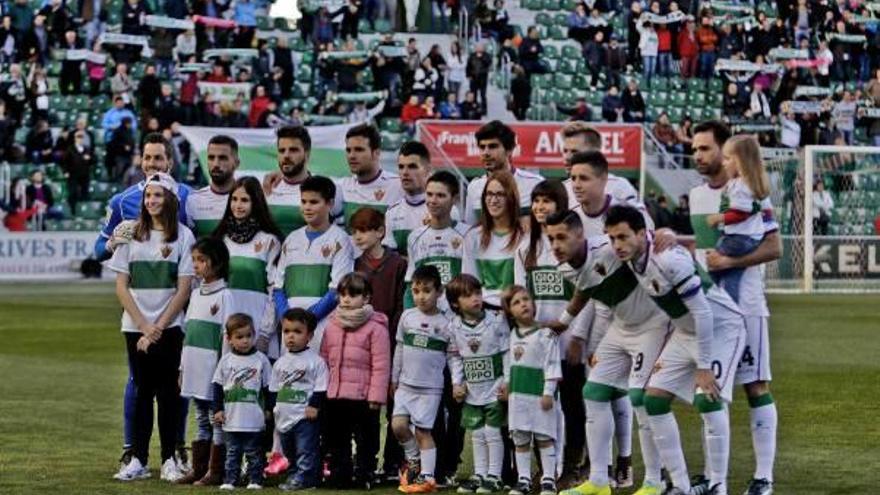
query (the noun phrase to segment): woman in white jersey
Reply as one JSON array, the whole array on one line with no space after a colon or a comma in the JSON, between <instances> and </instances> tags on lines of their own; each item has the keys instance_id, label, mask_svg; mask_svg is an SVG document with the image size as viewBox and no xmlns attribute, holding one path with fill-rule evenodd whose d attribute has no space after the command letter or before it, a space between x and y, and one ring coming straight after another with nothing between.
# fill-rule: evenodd
<instances>
[{"instance_id":1,"label":"woman in white jersey","mask_svg":"<svg viewBox=\"0 0 880 495\"><path fill-rule=\"evenodd\" d=\"M123 308L122 327L134 380L138 390L135 415L135 430L134 455L131 461L116 474L115 478L124 481L148 478L150 474L146 467L153 421L153 401L157 401L162 463L161 478L169 480L180 478L181 474L173 457L179 421L178 371L183 341L183 309L189 299L194 270L190 253L195 240L189 229L178 223L177 183L167 174L159 173L146 180L139 218L133 224L130 241L117 247L108 266L116 274L116 294Z\"/></svg>"},{"instance_id":2,"label":"woman in white jersey","mask_svg":"<svg viewBox=\"0 0 880 495\"><path fill-rule=\"evenodd\" d=\"M519 220L519 194L514 178L508 171L498 171L492 175L483 191L481 199L481 214L478 225L469 230L465 236L462 265L462 273L470 274L482 282L484 302L500 309L502 291L514 283L514 260L516 248L525 235Z\"/></svg>"},{"instance_id":3,"label":"woman in white jersey","mask_svg":"<svg viewBox=\"0 0 880 495\"><path fill-rule=\"evenodd\" d=\"M254 321L257 338L256 347L273 362L280 356L280 339L274 323L274 311L271 304L270 290L282 240L281 234L272 217L260 183L255 177L245 176L236 181L230 194L225 212L213 236L226 244L230 254L228 289L232 293L233 307L230 314L245 313ZM279 436L273 432L273 447L266 475L276 475L287 469L288 461L283 457Z\"/></svg>"}]
</instances>

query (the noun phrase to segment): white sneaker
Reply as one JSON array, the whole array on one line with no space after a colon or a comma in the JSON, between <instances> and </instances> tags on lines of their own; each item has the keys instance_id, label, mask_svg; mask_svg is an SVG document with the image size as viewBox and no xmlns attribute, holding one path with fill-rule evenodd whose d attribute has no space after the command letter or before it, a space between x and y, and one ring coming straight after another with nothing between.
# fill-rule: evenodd
<instances>
[{"instance_id":1,"label":"white sneaker","mask_svg":"<svg viewBox=\"0 0 880 495\"><path fill-rule=\"evenodd\" d=\"M234 490L235 488L233 484L228 483L224 483L218 488L221 490Z\"/></svg>"},{"instance_id":2,"label":"white sneaker","mask_svg":"<svg viewBox=\"0 0 880 495\"><path fill-rule=\"evenodd\" d=\"M175 482L183 477L184 475L180 470L176 462L173 457L167 459L163 464L161 468L161 472L160 479L171 482Z\"/></svg>"},{"instance_id":3,"label":"white sneaker","mask_svg":"<svg viewBox=\"0 0 880 495\"><path fill-rule=\"evenodd\" d=\"M144 466L141 463L136 457L133 457L129 464L120 470L114 477L116 479L120 481L131 481L149 478L150 474L149 470Z\"/></svg>"},{"instance_id":4,"label":"white sneaker","mask_svg":"<svg viewBox=\"0 0 880 495\"><path fill-rule=\"evenodd\" d=\"M246 489L251 490L259 490L263 488L262 485L255 483L251 483L247 485Z\"/></svg>"}]
</instances>

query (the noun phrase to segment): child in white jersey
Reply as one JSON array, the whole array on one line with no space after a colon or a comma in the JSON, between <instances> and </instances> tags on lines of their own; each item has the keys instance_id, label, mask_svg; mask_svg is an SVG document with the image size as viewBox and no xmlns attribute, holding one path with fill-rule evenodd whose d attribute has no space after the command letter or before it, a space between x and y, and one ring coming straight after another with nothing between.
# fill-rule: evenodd
<instances>
[{"instance_id":1,"label":"child in white jersey","mask_svg":"<svg viewBox=\"0 0 880 495\"><path fill-rule=\"evenodd\" d=\"M509 352L509 326L502 312L486 308L483 301L483 289L480 281L471 275L461 274L450 281L446 288L446 296L450 306L457 315L450 324L450 332L453 337L453 359L456 364L452 370L453 395L458 402L464 401L462 413L462 426L470 432L473 446L474 475L459 486L458 493L493 493L501 490L503 486L501 479L504 454L504 443L501 430L506 424L506 407L498 400Z\"/></svg>"},{"instance_id":2,"label":"child in white jersey","mask_svg":"<svg viewBox=\"0 0 880 495\"><path fill-rule=\"evenodd\" d=\"M232 490L238 482L241 472L241 459L243 453L247 458L248 489L262 489L265 459L261 443L267 415L271 409L264 410L263 404L267 404L268 388L272 368L267 357L254 348L255 333L253 320L247 314L237 313L230 316L226 323L226 335L230 351L221 358L213 377L214 390L213 395L215 413L214 420L223 426L225 444L227 449L224 480L221 490Z\"/></svg>"},{"instance_id":3,"label":"child in white jersey","mask_svg":"<svg viewBox=\"0 0 880 495\"><path fill-rule=\"evenodd\" d=\"M535 304L527 289L521 286L512 286L506 290L502 297L502 304L505 314L515 324L510 337L510 355L505 372L505 382L503 391L508 401L508 421L511 437L514 443L518 482L508 495L525 495L531 492L531 452L533 441L540 454L540 463L543 473L540 486L540 495L556 495L555 479L557 468L555 440L558 433L558 420L561 412L555 399L558 383L562 377L558 339L555 333L548 328L539 328L535 320Z\"/></svg>"},{"instance_id":4,"label":"child in white jersey","mask_svg":"<svg viewBox=\"0 0 880 495\"><path fill-rule=\"evenodd\" d=\"M394 393L394 409L392 417L392 428L395 436L403 448L409 471L401 470L399 491L406 493L427 493L436 491L435 472L437 450L431 433L441 400L444 384L443 372L448 360L454 366L449 347L451 336L448 329L449 319L436 305L442 291L440 273L435 266L426 265L417 269L413 275L412 292L416 307L404 311L397 328L396 341L391 378L391 388Z\"/></svg>"},{"instance_id":5,"label":"child in white jersey","mask_svg":"<svg viewBox=\"0 0 880 495\"><path fill-rule=\"evenodd\" d=\"M274 415L276 428L279 432L285 457L291 461L287 481L278 487L289 492L316 487L318 479L318 440L319 436L318 415L326 396L328 367L315 350L308 345L317 325L316 317L305 309L295 308L284 313L281 323L283 343L288 352L280 357L274 365L269 388L275 399Z\"/></svg>"},{"instance_id":6,"label":"child in white jersey","mask_svg":"<svg viewBox=\"0 0 880 495\"><path fill-rule=\"evenodd\" d=\"M721 255L738 257L746 255L754 251L762 241L765 231L763 211L770 208L769 201L769 179L762 160L760 146L756 138L750 135L738 135L728 139L722 149L722 163L731 179L727 184L722 200L723 213L710 215L707 219L710 226L723 225L723 234L716 244L716 249ZM725 270L712 272L713 279L729 293L735 301L739 302L739 283L745 268L733 268Z\"/></svg>"},{"instance_id":7,"label":"child in white jersey","mask_svg":"<svg viewBox=\"0 0 880 495\"><path fill-rule=\"evenodd\" d=\"M192 250L192 257L195 274L200 280L200 285L193 290L185 318L185 333L180 368L181 381L180 396L192 399L195 405L197 430L195 439L192 443L192 471L177 482L181 484L191 484L206 477L205 484L222 472L223 452L222 429L213 423L213 390L212 379L221 354L224 330L223 326L233 309L232 293L226 288L229 266L229 252L222 240L206 237L197 241ZM210 461L212 474L206 478Z\"/></svg>"}]
</instances>

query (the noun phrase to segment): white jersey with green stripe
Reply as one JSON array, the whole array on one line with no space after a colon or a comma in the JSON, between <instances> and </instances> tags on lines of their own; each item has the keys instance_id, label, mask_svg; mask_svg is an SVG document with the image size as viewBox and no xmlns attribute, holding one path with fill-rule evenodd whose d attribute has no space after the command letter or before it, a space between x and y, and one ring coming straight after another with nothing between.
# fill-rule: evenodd
<instances>
[{"instance_id":1,"label":"white jersey with green stripe","mask_svg":"<svg viewBox=\"0 0 880 495\"><path fill-rule=\"evenodd\" d=\"M107 266L113 272L129 275L129 292L146 321L155 323L166 308L177 291L178 277L194 275L191 253L195 240L191 231L184 224L178 224L177 240L165 243L163 231L151 230L149 240L139 241L133 239L128 243L117 246ZM125 311L122 317L122 332L141 333L132 317ZM184 323L182 311L167 325L171 327L180 326Z\"/></svg>"},{"instance_id":2,"label":"white jersey with green stripe","mask_svg":"<svg viewBox=\"0 0 880 495\"><path fill-rule=\"evenodd\" d=\"M640 333L642 324L661 311L652 301L646 291L641 288L637 279L628 266L617 257L606 235L588 237L584 242L587 256L582 266L576 268L567 263L559 264L559 269L565 278L574 283L576 290L584 293L591 299L612 309L614 317L619 321L621 329L629 333Z\"/></svg>"},{"instance_id":3,"label":"white jersey with green stripe","mask_svg":"<svg viewBox=\"0 0 880 495\"><path fill-rule=\"evenodd\" d=\"M462 264L462 273L473 275L483 284L483 298L485 302L500 307L502 290L514 283L514 258L516 245L508 250L507 246L511 239L511 234L502 234L492 233L488 247L482 248L480 240L483 227L475 226L469 230L465 236L464 249Z\"/></svg>"},{"instance_id":4,"label":"white jersey with green stripe","mask_svg":"<svg viewBox=\"0 0 880 495\"><path fill-rule=\"evenodd\" d=\"M203 283L192 292L186 314L184 328L185 333L180 363L181 383L180 396L207 400L213 400L212 379L223 348L224 325L229 316L235 312L233 296L222 279L208 284Z\"/></svg>"},{"instance_id":5,"label":"white jersey with green stripe","mask_svg":"<svg viewBox=\"0 0 880 495\"><path fill-rule=\"evenodd\" d=\"M392 205L403 200L404 194L398 174L391 172L382 169L375 178L367 182L361 182L354 176L347 177L338 181L337 188L341 190L344 202L343 207L344 223L346 230L351 217L359 208L367 206L372 207L383 213Z\"/></svg>"},{"instance_id":6,"label":"white jersey with green stripe","mask_svg":"<svg viewBox=\"0 0 880 495\"><path fill-rule=\"evenodd\" d=\"M520 215L527 215L531 206L531 195L532 191L536 185L544 180L541 175L518 168L514 168L512 173L519 194L520 210ZM482 195L487 183L488 175L485 174L473 180L468 185L466 194L465 215L465 222L472 225L476 225L479 221L481 214L481 201Z\"/></svg>"},{"instance_id":7,"label":"white jersey with green stripe","mask_svg":"<svg viewBox=\"0 0 880 495\"><path fill-rule=\"evenodd\" d=\"M229 194L221 194L214 191L210 185L198 190L193 191L188 195L185 206L189 225L197 239L208 236L216 229L224 214L228 202Z\"/></svg>"},{"instance_id":8,"label":"white jersey with green stripe","mask_svg":"<svg viewBox=\"0 0 880 495\"><path fill-rule=\"evenodd\" d=\"M558 339L554 332L547 328L531 328L521 329L515 326L510 335L510 344L509 367L505 372L508 394L508 426L511 431L516 430L543 434L555 438L557 434L556 411L543 411L540 404L542 395L554 396L558 382L562 377Z\"/></svg>"},{"instance_id":9,"label":"white jersey with green stripe","mask_svg":"<svg viewBox=\"0 0 880 495\"><path fill-rule=\"evenodd\" d=\"M566 308L574 293L574 284L563 276L558 267L558 262L552 252L549 239L543 234L536 246L537 253L534 266L526 268L526 259L529 248L529 238L524 239L517 250L514 260L514 283L527 288L536 306L535 320L541 322L553 321L558 318ZM565 350L571 337L571 332L567 331L560 335L560 348Z\"/></svg>"},{"instance_id":10,"label":"white jersey with green stripe","mask_svg":"<svg viewBox=\"0 0 880 495\"><path fill-rule=\"evenodd\" d=\"M441 391L444 384L443 371L447 364L452 336L449 329L450 318L446 313L438 310L434 315L427 315L417 308L412 308L404 311L399 319L396 337L397 344L392 368L391 383Z\"/></svg>"},{"instance_id":11,"label":"white jersey with green stripe","mask_svg":"<svg viewBox=\"0 0 880 495\"><path fill-rule=\"evenodd\" d=\"M423 226L428 212L423 194L416 197L407 197L391 206L385 214L385 237L382 243L388 247L395 249L403 256L408 256L408 239L411 232Z\"/></svg>"},{"instance_id":12,"label":"white jersey with green stripe","mask_svg":"<svg viewBox=\"0 0 880 495\"><path fill-rule=\"evenodd\" d=\"M571 209L578 213L583 225L585 237L602 235L605 231L605 221L608 210L612 207L621 205L630 206L640 211L644 217L647 229L650 231L654 231L654 224L646 207L637 197L627 193L625 188L619 186L620 182L626 179L619 178L614 182L612 187L610 180L606 188L605 202L601 210L595 214L589 214L585 212L583 206L579 204L575 207Z\"/></svg>"},{"instance_id":13,"label":"white jersey with green stripe","mask_svg":"<svg viewBox=\"0 0 880 495\"><path fill-rule=\"evenodd\" d=\"M274 364L269 385L269 391L276 393L276 403L273 411L276 429L280 432L287 432L305 417L305 410L312 395L316 392L327 392L328 370L326 364L319 354L307 346L304 350L296 352L289 352L280 357Z\"/></svg>"},{"instance_id":14,"label":"white jersey with green stripe","mask_svg":"<svg viewBox=\"0 0 880 495\"><path fill-rule=\"evenodd\" d=\"M353 250L349 236L339 226L331 225L327 230L310 242L307 233L307 226L299 229L290 234L282 245L281 254L276 271L274 287L284 289L290 308L298 307L307 309L318 301L331 289L335 289L343 276L353 271L354 263Z\"/></svg>"},{"instance_id":15,"label":"white jersey with green stripe","mask_svg":"<svg viewBox=\"0 0 880 495\"><path fill-rule=\"evenodd\" d=\"M481 406L497 401L497 392L504 379L504 372L509 354L509 346L510 330L505 316L499 311L485 310L483 319L475 324L466 323L460 316L454 317L449 327L452 335L453 359L461 363L450 370L453 384L465 384L467 388L466 404Z\"/></svg>"},{"instance_id":16,"label":"white jersey with green stripe","mask_svg":"<svg viewBox=\"0 0 880 495\"><path fill-rule=\"evenodd\" d=\"M261 393L263 388L268 387L271 377L272 367L267 357L255 349L252 353L244 355L228 352L220 359L213 376L213 383L220 385L224 392L224 419L223 430L227 432L259 432L265 430L265 418L263 407L265 399Z\"/></svg>"},{"instance_id":17,"label":"white jersey with green stripe","mask_svg":"<svg viewBox=\"0 0 880 495\"><path fill-rule=\"evenodd\" d=\"M708 270L706 259L707 252L714 249L721 234L720 230L714 227L710 227L707 221L708 215L722 213L722 199L724 187L714 188L705 183L691 189L689 196L690 214L691 224L694 231L696 260L704 270ZM764 290L764 265L745 267L740 283L740 293L739 306L743 313L749 316L768 317L769 313ZM775 220L772 209L769 205L763 205L762 217L765 235L778 231L778 225Z\"/></svg>"},{"instance_id":18,"label":"white jersey with green stripe","mask_svg":"<svg viewBox=\"0 0 880 495\"><path fill-rule=\"evenodd\" d=\"M464 237L470 227L463 223L453 221L451 225L443 229L436 229L428 225L423 226L413 231L408 238L408 265L405 277L406 282L410 282L415 269L423 265L434 265L440 273L442 282L444 286L454 277L460 274L462 270L462 259L464 255Z\"/></svg>"},{"instance_id":19,"label":"white jersey with green stripe","mask_svg":"<svg viewBox=\"0 0 880 495\"><path fill-rule=\"evenodd\" d=\"M279 356L279 339L271 320L265 318L270 305L270 288L275 276L275 266L282 244L274 235L260 231L248 242L237 243L227 236L224 240L230 255L228 286L234 297L233 309L235 313L244 313L250 316L255 323L257 334L271 338L267 355L271 360Z\"/></svg>"},{"instance_id":20,"label":"white jersey with green stripe","mask_svg":"<svg viewBox=\"0 0 880 495\"><path fill-rule=\"evenodd\" d=\"M273 219L284 237L305 225L305 221L302 217L300 187L302 182L289 182L283 179L266 198ZM343 204L341 190L337 186L333 208L331 212L331 219L337 218L341 215Z\"/></svg>"},{"instance_id":21,"label":"white jersey with green stripe","mask_svg":"<svg viewBox=\"0 0 880 495\"><path fill-rule=\"evenodd\" d=\"M620 202L625 203L638 202L638 192L627 179L608 172L608 177L605 189L606 194L615 198ZM567 191L569 203L569 209L575 209L579 204L577 199L574 193L572 179L564 179L563 184Z\"/></svg>"}]
</instances>

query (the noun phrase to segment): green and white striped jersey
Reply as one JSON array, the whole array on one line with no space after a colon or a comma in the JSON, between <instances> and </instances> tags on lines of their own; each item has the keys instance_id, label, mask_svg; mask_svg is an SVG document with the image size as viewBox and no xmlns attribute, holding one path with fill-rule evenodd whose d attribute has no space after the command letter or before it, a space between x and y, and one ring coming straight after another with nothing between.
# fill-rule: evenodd
<instances>
[{"instance_id":1,"label":"green and white striped jersey","mask_svg":"<svg viewBox=\"0 0 880 495\"><path fill-rule=\"evenodd\" d=\"M312 241L308 239L306 227L300 228L289 235L282 245L281 254L276 272L274 286L284 290L290 308L298 307L307 309L318 301L331 289L335 289L343 276L353 271L354 262L353 251L349 236L339 226L331 225L326 231Z\"/></svg>"},{"instance_id":2,"label":"green and white striped jersey","mask_svg":"<svg viewBox=\"0 0 880 495\"><path fill-rule=\"evenodd\" d=\"M191 251L195 241L192 233L185 225L179 224L177 240L168 243L164 242L164 231L151 230L149 239L143 242L133 239L128 243L117 246L107 267L112 271L129 275L129 291L136 305L147 321L156 322L177 292L178 276L194 276ZM122 332L141 333L134 321L128 313L124 312L122 318ZM183 325L183 313L181 312L169 323L169 327L179 326Z\"/></svg>"},{"instance_id":3,"label":"green and white striped jersey","mask_svg":"<svg viewBox=\"0 0 880 495\"><path fill-rule=\"evenodd\" d=\"M328 371L326 364L317 352L308 347L301 351L286 353L275 362L269 384L269 390L276 393L276 404L273 412L277 431L284 433L288 431L304 418L309 399L316 392L327 392Z\"/></svg>"},{"instance_id":4,"label":"green and white striped jersey","mask_svg":"<svg viewBox=\"0 0 880 495\"><path fill-rule=\"evenodd\" d=\"M215 192L210 185L206 187L193 191L188 195L185 206L189 226L197 239L208 236L216 229L224 214L228 202L229 194L220 194Z\"/></svg>"},{"instance_id":5,"label":"green and white striped jersey","mask_svg":"<svg viewBox=\"0 0 880 495\"><path fill-rule=\"evenodd\" d=\"M454 277L461 273L462 261L464 253L464 237L470 226L459 222L453 222L451 226L443 229L435 229L428 225L423 226L412 232L408 239L408 265L405 277L406 282L410 282L415 269L423 265L431 265L436 266L440 273L442 282L444 286Z\"/></svg>"},{"instance_id":6,"label":"green and white striped jersey","mask_svg":"<svg viewBox=\"0 0 880 495\"><path fill-rule=\"evenodd\" d=\"M480 242L482 227L476 225L465 234L464 252L462 262L462 273L473 275L483 284L483 301L500 307L502 290L514 283L514 258L516 247L508 249L507 245L510 241L512 233L502 234L492 233L489 244L486 248L481 247Z\"/></svg>"},{"instance_id":7,"label":"green and white striped jersey","mask_svg":"<svg viewBox=\"0 0 880 495\"><path fill-rule=\"evenodd\" d=\"M482 195L487 183L488 175L486 174L472 180L468 185L466 193L465 216L464 218L465 222L471 225L475 225L479 223L479 219L482 213L481 208L481 201ZM536 185L544 180L541 175L518 168L514 168L512 172L519 193L520 211L520 215L527 215L531 206L531 195L532 191Z\"/></svg>"},{"instance_id":8,"label":"green and white striped jersey","mask_svg":"<svg viewBox=\"0 0 880 495\"><path fill-rule=\"evenodd\" d=\"M461 365L451 369L453 384L467 384L467 396L465 400L467 404L478 406L489 404L497 400L497 392L504 379L504 372L509 354L509 346L510 330L505 316L500 311L486 310L483 319L478 323L471 325L463 321L460 316L455 316L449 326L452 337L454 360L460 360Z\"/></svg>"},{"instance_id":9,"label":"green and white striped jersey","mask_svg":"<svg viewBox=\"0 0 880 495\"><path fill-rule=\"evenodd\" d=\"M397 344L394 356L391 379L392 383L427 389L442 390L444 383L443 373L448 361L447 357L451 357L450 350L450 343L452 336L449 330L450 317L441 310L432 315L427 315L417 308L412 308L404 311L399 319L396 337Z\"/></svg>"},{"instance_id":10,"label":"green and white striped jersey","mask_svg":"<svg viewBox=\"0 0 880 495\"><path fill-rule=\"evenodd\" d=\"M396 173L381 170L379 174L373 180L366 182L359 182L355 176L346 177L337 182L337 188L341 190L344 202L343 210L344 224L347 231L350 218L359 208L366 206L372 207L383 213L392 205L403 200L404 194L399 177Z\"/></svg>"},{"instance_id":11,"label":"green and white striped jersey","mask_svg":"<svg viewBox=\"0 0 880 495\"><path fill-rule=\"evenodd\" d=\"M411 232L423 226L428 212L423 194L416 197L407 197L391 206L385 214L385 237L382 243L388 247L395 249L403 256L407 256L408 239Z\"/></svg>"},{"instance_id":12,"label":"green and white striped jersey","mask_svg":"<svg viewBox=\"0 0 880 495\"><path fill-rule=\"evenodd\" d=\"M539 404L543 395L555 396L558 382L562 377L558 339L554 332L547 328L519 328L515 327L510 334L509 368L505 371L505 379L508 385L508 426L511 431L515 430L545 434L555 439L557 428L555 411L544 411Z\"/></svg>"},{"instance_id":13,"label":"green and white striped jersey","mask_svg":"<svg viewBox=\"0 0 880 495\"><path fill-rule=\"evenodd\" d=\"M300 182L289 182L283 179L266 198L270 212L277 226L285 237L295 230L305 226L305 221L302 216L301 207ZM343 198L340 190L337 186L333 208L331 212L331 222L342 214Z\"/></svg>"},{"instance_id":14,"label":"green and white striped jersey","mask_svg":"<svg viewBox=\"0 0 880 495\"><path fill-rule=\"evenodd\" d=\"M204 400L213 400L212 379L223 348L224 325L229 316L235 314L233 296L222 279L208 284L202 284L192 292L184 324L185 334L180 364L181 380L180 396Z\"/></svg>"},{"instance_id":15,"label":"green and white striped jersey","mask_svg":"<svg viewBox=\"0 0 880 495\"><path fill-rule=\"evenodd\" d=\"M264 399L261 395L262 389L268 387L271 377L272 367L267 357L259 351L253 350L254 352L244 355L229 352L223 356L218 364L213 377L213 383L220 385L224 392L224 407L225 421L222 429L227 432L259 432L265 430Z\"/></svg>"}]
</instances>

